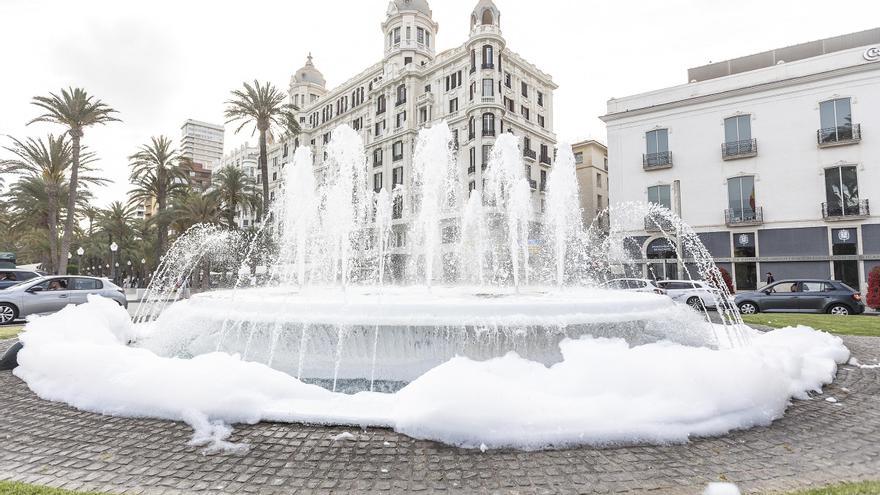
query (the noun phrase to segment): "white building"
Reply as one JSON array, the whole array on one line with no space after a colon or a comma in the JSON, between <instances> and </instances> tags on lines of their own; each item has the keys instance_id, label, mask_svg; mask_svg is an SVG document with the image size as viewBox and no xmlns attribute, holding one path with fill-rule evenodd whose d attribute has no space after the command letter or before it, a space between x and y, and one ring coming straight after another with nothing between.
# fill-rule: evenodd
<instances>
[{"instance_id":1,"label":"white building","mask_svg":"<svg viewBox=\"0 0 880 495\"><path fill-rule=\"evenodd\" d=\"M195 163L201 164L205 169L210 170L223 158L224 128L222 125L212 124L189 119L181 126L181 155Z\"/></svg>"},{"instance_id":2,"label":"white building","mask_svg":"<svg viewBox=\"0 0 880 495\"><path fill-rule=\"evenodd\" d=\"M769 271L777 278L809 277L841 279L864 292L868 270L880 264L880 211L870 203L880 201L880 97L880 28L770 51L690 69L687 84L608 101L608 114L602 117L607 124L610 167L614 175L610 191L613 202L650 201L675 209L680 201L682 218L694 227L720 265L730 271L738 289L756 288ZM665 263L671 243L661 238L654 223L646 221L648 229L632 233L647 275L674 276L675 266Z\"/></svg>"},{"instance_id":3,"label":"white building","mask_svg":"<svg viewBox=\"0 0 880 495\"><path fill-rule=\"evenodd\" d=\"M305 65L292 75L289 88L290 102L302 110L298 117L304 130L298 137L276 143L269 148L270 197L274 198L284 166L292 159L294 149L301 144L311 144L314 153L316 174L320 174L332 130L343 123L360 132L369 158L370 184L376 191L407 183L411 178L411 159L418 130L445 119L451 128L459 151L458 158L471 190L481 187L489 152L499 132L511 132L520 138L526 171L532 181L536 210L540 208L546 178L553 159L556 140L553 130L553 91L557 88L551 77L510 49L501 31L501 13L492 0L480 0L469 16L470 37L458 47L436 54L437 26L427 0L391 0L381 27L384 57L329 91L323 76L316 67L310 54ZM411 206L399 203L395 209L394 220L398 250L405 250L405 228Z\"/></svg>"},{"instance_id":4,"label":"white building","mask_svg":"<svg viewBox=\"0 0 880 495\"><path fill-rule=\"evenodd\" d=\"M250 146L247 142L240 146L224 156L218 166L213 169L215 173L223 168L230 166L242 169L245 174L255 182L259 172L259 148ZM249 208L242 206L236 211L234 220L238 227L246 229L260 223L257 212ZM259 183L256 188L259 189Z\"/></svg>"}]
</instances>

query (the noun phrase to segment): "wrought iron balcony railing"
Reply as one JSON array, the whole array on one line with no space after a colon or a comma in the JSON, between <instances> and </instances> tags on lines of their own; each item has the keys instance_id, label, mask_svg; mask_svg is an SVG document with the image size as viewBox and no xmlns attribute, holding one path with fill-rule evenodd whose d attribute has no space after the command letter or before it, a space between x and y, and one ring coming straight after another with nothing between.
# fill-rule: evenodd
<instances>
[{"instance_id":1,"label":"wrought iron balcony railing","mask_svg":"<svg viewBox=\"0 0 880 495\"><path fill-rule=\"evenodd\" d=\"M476 170L476 166L474 165L470 165L467 170L468 174L474 174Z\"/></svg>"},{"instance_id":2,"label":"wrought iron balcony railing","mask_svg":"<svg viewBox=\"0 0 880 495\"><path fill-rule=\"evenodd\" d=\"M536 160L537 156L537 154L535 150L528 149L524 149L523 151L523 155L524 157L532 159L532 160Z\"/></svg>"},{"instance_id":3,"label":"wrought iron balcony railing","mask_svg":"<svg viewBox=\"0 0 880 495\"><path fill-rule=\"evenodd\" d=\"M728 227L763 225L763 208L759 206L753 209L749 208L741 209L726 209L724 212L725 218L725 222Z\"/></svg>"},{"instance_id":4,"label":"wrought iron balcony railing","mask_svg":"<svg viewBox=\"0 0 880 495\"><path fill-rule=\"evenodd\" d=\"M485 127L482 131L482 136L487 137L491 137L496 135L496 132L494 128L490 129L485 129Z\"/></svg>"},{"instance_id":5,"label":"wrought iron balcony railing","mask_svg":"<svg viewBox=\"0 0 880 495\"><path fill-rule=\"evenodd\" d=\"M529 179L529 183L532 190L536 190L537 188L537 181L533 179Z\"/></svg>"},{"instance_id":6,"label":"wrought iron balcony railing","mask_svg":"<svg viewBox=\"0 0 880 495\"><path fill-rule=\"evenodd\" d=\"M861 141L860 123L840 126L821 129L817 130L817 140L819 147L827 147L857 143Z\"/></svg>"},{"instance_id":7,"label":"wrought iron balcony railing","mask_svg":"<svg viewBox=\"0 0 880 495\"><path fill-rule=\"evenodd\" d=\"M839 201L828 203L822 203L822 214L824 219L829 221L854 218L865 217L870 216L870 207L867 199L861 201L857 200Z\"/></svg>"},{"instance_id":8,"label":"wrought iron balcony railing","mask_svg":"<svg viewBox=\"0 0 880 495\"><path fill-rule=\"evenodd\" d=\"M546 181L542 181L539 185L539 190L542 192L546 191Z\"/></svg>"},{"instance_id":9,"label":"wrought iron balcony railing","mask_svg":"<svg viewBox=\"0 0 880 495\"><path fill-rule=\"evenodd\" d=\"M551 165L551 157L547 155L542 155L540 158L540 162L547 165Z\"/></svg>"},{"instance_id":10,"label":"wrought iron balcony railing","mask_svg":"<svg viewBox=\"0 0 880 495\"><path fill-rule=\"evenodd\" d=\"M752 139L730 142L726 142L721 145L722 151L722 158L725 160L730 160L755 156L757 153L757 144L756 139Z\"/></svg>"},{"instance_id":11,"label":"wrought iron balcony railing","mask_svg":"<svg viewBox=\"0 0 880 495\"><path fill-rule=\"evenodd\" d=\"M672 154L669 150L664 152L652 153L643 154L643 168L646 170L660 169L671 168L673 163L672 158Z\"/></svg>"}]
</instances>

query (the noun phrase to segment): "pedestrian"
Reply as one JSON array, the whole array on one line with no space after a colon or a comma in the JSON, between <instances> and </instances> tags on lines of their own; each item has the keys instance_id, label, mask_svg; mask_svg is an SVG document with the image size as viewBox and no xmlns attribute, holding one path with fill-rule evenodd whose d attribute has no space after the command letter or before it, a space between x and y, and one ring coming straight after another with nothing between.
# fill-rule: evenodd
<instances>
[{"instance_id":1,"label":"pedestrian","mask_svg":"<svg viewBox=\"0 0 880 495\"><path fill-rule=\"evenodd\" d=\"M767 275L766 284L769 285L775 282L775 278L773 276L771 272L767 272Z\"/></svg>"}]
</instances>

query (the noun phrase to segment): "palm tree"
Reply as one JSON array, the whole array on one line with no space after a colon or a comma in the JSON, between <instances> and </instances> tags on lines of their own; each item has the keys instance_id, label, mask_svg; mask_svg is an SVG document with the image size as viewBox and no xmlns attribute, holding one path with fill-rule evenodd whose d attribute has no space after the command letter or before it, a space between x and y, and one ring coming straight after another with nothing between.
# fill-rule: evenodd
<instances>
[{"instance_id":1,"label":"palm tree","mask_svg":"<svg viewBox=\"0 0 880 495\"><path fill-rule=\"evenodd\" d=\"M248 124L253 124L255 130L259 132L259 145L260 149L259 162L261 174L263 207L264 211L268 211L269 205L269 185L267 157L267 133L274 127L281 128L286 135L296 135L300 130L294 114L297 110L296 106L283 102L287 97L270 83L263 85L255 79L253 86L245 82L242 89L232 90L233 99L226 102L227 106L225 113L227 123L242 122L235 132L237 133Z\"/></svg>"},{"instance_id":2,"label":"palm tree","mask_svg":"<svg viewBox=\"0 0 880 495\"><path fill-rule=\"evenodd\" d=\"M67 261L66 254L70 248L76 213L75 207L78 199L79 171L81 164L81 139L84 135L85 128L98 124L104 124L119 120L112 115L117 111L91 96L82 88L70 88L61 90L60 96L54 93L47 97L43 96L36 96L31 100L33 104L47 111L30 122L47 122L60 124L67 127L67 134L71 137L72 159L70 178L70 193L67 203L67 212L60 251L58 255L59 274L66 274Z\"/></svg>"},{"instance_id":3,"label":"palm tree","mask_svg":"<svg viewBox=\"0 0 880 495\"><path fill-rule=\"evenodd\" d=\"M170 223L166 210L170 198L187 187L187 178L182 166L183 160L169 138L164 136L151 137L151 143L142 145L137 153L130 157L130 164L131 168L130 179L135 187L130 192L130 200L132 204L139 202L143 203L155 199L157 206L155 220L157 231L156 260L161 259L168 237L168 227Z\"/></svg>"},{"instance_id":4,"label":"palm tree","mask_svg":"<svg viewBox=\"0 0 880 495\"><path fill-rule=\"evenodd\" d=\"M261 205L261 198L256 189L256 182L240 168L229 165L215 172L212 179L213 185L213 190L217 195L226 225L232 228L236 228L235 219L236 212L240 207L249 210L259 210Z\"/></svg>"},{"instance_id":5,"label":"palm tree","mask_svg":"<svg viewBox=\"0 0 880 495\"><path fill-rule=\"evenodd\" d=\"M12 138L13 146L5 148L15 155L16 159L0 162L0 171L20 174L34 180L16 183L9 193L21 195L19 200L40 197L45 197L45 207L30 207L19 205L19 212L41 212L45 215L38 224L47 228L51 263L48 267L57 273L66 274L67 250L58 245L58 231L62 192L69 198L68 172L72 164L73 149L70 142L62 135L57 138L50 134L46 141L29 137L25 142ZM84 171L91 171L90 164L93 160L93 154L86 152L80 157L81 165ZM91 176L85 175L80 180L87 184L101 184L106 180Z\"/></svg>"},{"instance_id":6,"label":"palm tree","mask_svg":"<svg viewBox=\"0 0 880 495\"><path fill-rule=\"evenodd\" d=\"M224 222L224 217L218 196L215 192L201 193L195 191L191 191L183 195L179 196L174 206L174 228L179 232L183 232L197 224L216 224L220 225Z\"/></svg>"}]
</instances>

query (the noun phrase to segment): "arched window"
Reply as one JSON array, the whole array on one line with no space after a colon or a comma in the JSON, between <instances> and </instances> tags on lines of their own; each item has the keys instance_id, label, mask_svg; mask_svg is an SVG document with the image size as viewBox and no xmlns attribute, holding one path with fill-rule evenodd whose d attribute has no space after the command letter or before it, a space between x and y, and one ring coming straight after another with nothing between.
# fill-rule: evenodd
<instances>
[{"instance_id":1,"label":"arched window","mask_svg":"<svg viewBox=\"0 0 880 495\"><path fill-rule=\"evenodd\" d=\"M475 119L472 115L469 120L469 125L468 127L469 131L469 139L474 139L475 137Z\"/></svg>"},{"instance_id":2,"label":"arched window","mask_svg":"<svg viewBox=\"0 0 880 495\"><path fill-rule=\"evenodd\" d=\"M397 98L396 105L400 105L406 102L407 96L406 86L402 84L397 87Z\"/></svg>"},{"instance_id":3,"label":"arched window","mask_svg":"<svg viewBox=\"0 0 880 495\"><path fill-rule=\"evenodd\" d=\"M495 136L495 118L494 114L490 113L484 113L482 119L482 136Z\"/></svg>"},{"instance_id":4,"label":"arched window","mask_svg":"<svg viewBox=\"0 0 880 495\"><path fill-rule=\"evenodd\" d=\"M477 19L475 14L472 14L471 19L471 26L473 27L476 25Z\"/></svg>"},{"instance_id":5,"label":"arched window","mask_svg":"<svg viewBox=\"0 0 880 495\"><path fill-rule=\"evenodd\" d=\"M482 17L482 24L485 25L490 25L494 24L494 19L491 10L487 9L486 8L483 12Z\"/></svg>"},{"instance_id":6,"label":"arched window","mask_svg":"<svg viewBox=\"0 0 880 495\"><path fill-rule=\"evenodd\" d=\"M379 95L377 98L377 107L376 111L378 115L385 112L386 108L386 100L384 95Z\"/></svg>"},{"instance_id":7,"label":"arched window","mask_svg":"<svg viewBox=\"0 0 880 495\"><path fill-rule=\"evenodd\" d=\"M482 68L486 69L487 68L494 68L494 53L492 45L484 45L482 48L482 57L483 63Z\"/></svg>"}]
</instances>

